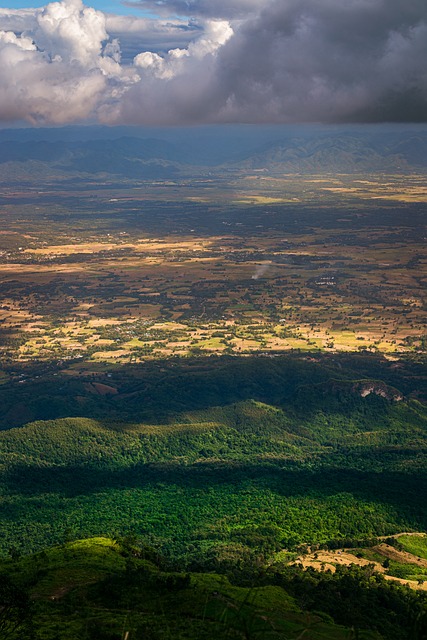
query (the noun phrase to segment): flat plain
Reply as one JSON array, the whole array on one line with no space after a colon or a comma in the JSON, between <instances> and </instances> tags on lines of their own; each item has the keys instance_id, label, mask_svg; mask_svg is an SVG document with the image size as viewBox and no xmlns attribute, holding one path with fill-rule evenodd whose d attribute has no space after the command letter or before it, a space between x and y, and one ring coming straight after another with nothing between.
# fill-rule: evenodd
<instances>
[{"instance_id":1,"label":"flat plain","mask_svg":"<svg viewBox=\"0 0 427 640\"><path fill-rule=\"evenodd\" d=\"M369 351L391 356L424 351L426 344L424 317L426 269L424 214L426 198L425 175L266 175L262 172L226 171L195 179L111 183L88 179L69 192L62 183L43 184L43 189L2 186L0 197L0 266L1 285L0 328L4 363L61 362L70 372L97 363L115 364L197 354L222 354L281 353L288 350ZM8 379L6 366L1 381Z\"/></svg>"}]
</instances>

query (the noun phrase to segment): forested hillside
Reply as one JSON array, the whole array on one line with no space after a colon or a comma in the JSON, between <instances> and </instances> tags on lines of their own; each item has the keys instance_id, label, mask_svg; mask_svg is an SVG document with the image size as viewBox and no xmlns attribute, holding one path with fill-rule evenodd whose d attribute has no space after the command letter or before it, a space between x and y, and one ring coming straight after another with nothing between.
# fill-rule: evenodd
<instances>
[{"instance_id":1,"label":"forested hillside","mask_svg":"<svg viewBox=\"0 0 427 640\"><path fill-rule=\"evenodd\" d=\"M426 631L426 597L423 585L427 575L425 538L393 535L427 530L427 425L422 356L402 358L398 363L372 354L293 354L286 356L179 358L96 371L79 378L54 369L26 368L24 385L18 369L0 388L2 403L0 446L2 517L0 597L5 604L0 614L0 628L9 640L123 640L128 630L132 640L242 638L403 640L422 640ZM70 541L91 536L99 538L75 543Z\"/></svg>"},{"instance_id":2,"label":"forested hillside","mask_svg":"<svg viewBox=\"0 0 427 640\"><path fill-rule=\"evenodd\" d=\"M44 391L53 398L47 405L42 394L21 385L8 400L21 404L29 393L29 407L39 419L18 428L7 429L0 433L4 526L1 546L5 555L12 546L24 553L71 538L95 535L135 533L184 566L194 566L210 558L271 553L282 548L293 549L304 543L326 543L333 539L357 539L427 528L426 493L427 412L424 404L414 397L420 394L419 365L409 361L397 371L390 363L374 356L308 358L298 355L279 358L209 358L209 369L203 359L174 364L167 368L158 363L116 373L119 393L113 396L94 395L81 383L52 375ZM71 404L72 392L81 400ZM41 391L41 383L36 379L33 386Z\"/></svg>"},{"instance_id":3,"label":"forested hillside","mask_svg":"<svg viewBox=\"0 0 427 640\"><path fill-rule=\"evenodd\" d=\"M281 564L235 563L208 573L204 570L188 572L172 566L154 549L137 541L135 536L117 539L97 538L75 542L42 551L32 556L3 561L1 565L0 597L5 606L0 611L1 636L10 640L42 639L47 640L117 640L130 637L134 640L190 640L226 638L261 640L269 639L296 640L303 637L309 640L423 640L427 628L426 593L391 584L370 568L351 567L321 573Z\"/></svg>"}]
</instances>

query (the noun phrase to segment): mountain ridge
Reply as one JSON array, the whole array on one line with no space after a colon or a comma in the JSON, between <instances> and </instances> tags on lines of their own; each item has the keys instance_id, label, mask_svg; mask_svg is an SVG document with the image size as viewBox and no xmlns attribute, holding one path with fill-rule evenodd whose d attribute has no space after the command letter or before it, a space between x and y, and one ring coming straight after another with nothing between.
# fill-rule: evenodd
<instances>
[{"instance_id":1,"label":"mountain ridge","mask_svg":"<svg viewBox=\"0 0 427 640\"><path fill-rule=\"evenodd\" d=\"M423 171L427 168L427 133L417 132L409 134L328 134L324 133L311 136L289 136L254 145L250 148L239 148L238 140L225 141L220 133L216 142L196 137L182 141L167 140L155 137L141 138L128 135L119 137L78 141L62 140L36 140L16 141L11 137L0 144L0 164L2 168L4 181L28 167L28 173L35 172L43 174L47 168L66 176L72 174L96 174L103 173L131 178L171 177L184 173L190 168L226 170L263 170L276 173L326 173L330 172L349 173L378 172L383 173Z\"/></svg>"}]
</instances>

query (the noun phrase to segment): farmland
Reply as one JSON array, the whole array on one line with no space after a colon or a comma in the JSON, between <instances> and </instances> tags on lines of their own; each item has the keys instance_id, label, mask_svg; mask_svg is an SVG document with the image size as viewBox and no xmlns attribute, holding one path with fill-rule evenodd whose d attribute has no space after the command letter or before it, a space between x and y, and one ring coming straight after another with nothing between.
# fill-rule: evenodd
<instances>
[{"instance_id":1,"label":"farmland","mask_svg":"<svg viewBox=\"0 0 427 640\"><path fill-rule=\"evenodd\" d=\"M422 176L330 176L272 176L238 170L188 180L105 183L84 181L74 192L64 190L63 183L45 184L42 192L31 186L22 191L3 185L0 198L0 268L2 303L0 309L1 349L4 363L61 362L86 366L91 363L122 364L175 356L222 354L280 353L291 350L316 351L372 351L392 356L425 351L424 318L425 266L423 215L426 193Z\"/></svg>"}]
</instances>

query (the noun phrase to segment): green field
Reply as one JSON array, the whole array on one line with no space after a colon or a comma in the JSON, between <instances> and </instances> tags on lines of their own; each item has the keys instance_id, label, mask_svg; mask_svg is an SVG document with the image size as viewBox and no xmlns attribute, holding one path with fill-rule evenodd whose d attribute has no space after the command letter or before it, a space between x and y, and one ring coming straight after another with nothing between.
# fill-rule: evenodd
<instances>
[{"instance_id":1,"label":"green field","mask_svg":"<svg viewBox=\"0 0 427 640\"><path fill-rule=\"evenodd\" d=\"M404 550L417 556L421 558L427 559L427 537L411 536L399 536L399 542L402 546Z\"/></svg>"}]
</instances>

